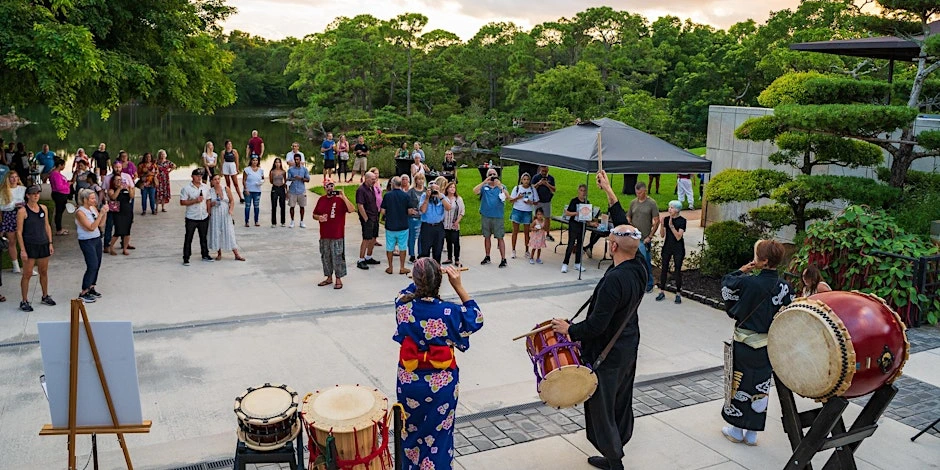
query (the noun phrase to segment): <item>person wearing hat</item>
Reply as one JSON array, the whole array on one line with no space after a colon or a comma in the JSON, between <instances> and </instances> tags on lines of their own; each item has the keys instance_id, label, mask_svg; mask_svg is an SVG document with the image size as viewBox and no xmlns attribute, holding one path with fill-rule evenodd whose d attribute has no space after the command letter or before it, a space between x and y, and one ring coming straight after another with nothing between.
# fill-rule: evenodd
<instances>
[{"instance_id":1,"label":"person wearing hat","mask_svg":"<svg viewBox=\"0 0 940 470\"><path fill-rule=\"evenodd\" d=\"M343 285L341 278L346 276L347 272L345 260L345 224L346 214L355 212L356 208L343 192L335 190L335 184L331 178L324 178L325 195L319 198L313 212L313 218L320 222L320 233L321 237L319 245L323 270L326 279L318 283L318 286L325 286L333 283L333 276L336 276L334 289L341 289Z\"/></svg>"},{"instance_id":2,"label":"person wearing hat","mask_svg":"<svg viewBox=\"0 0 940 470\"><path fill-rule=\"evenodd\" d=\"M203 170L197 167L191 174L192 182L182 188L180 196L180 205L185 207L185 231L183 253L183 266L189 266L190 262L192 240L196 231L198 231L202 261L209 262L215 261L209 256L208 243L209 214L206 202L210 187L202 181L203 175Z\"/></svg>"},{"instance_id":3,"label":"person wearing hat","mask_svg":"<svg viewBox=\"0 0 940 470\"><path fill-rule=\"evenodd\" d=\"M20 258L23 262L21 284L22 300L20 304L20 309L27 312L34 311L29 301L28 293L34 265L38 266L42 292L41 303L52 306L57 304L48 294L48 268L49 258L54 252L52 240L52 232L49 222L47 207L39 204L41 188L37 185L33 185L26 189L26 205L20 208L17 215L17 240L21 248Z\"/></svg>"}]
</instances>

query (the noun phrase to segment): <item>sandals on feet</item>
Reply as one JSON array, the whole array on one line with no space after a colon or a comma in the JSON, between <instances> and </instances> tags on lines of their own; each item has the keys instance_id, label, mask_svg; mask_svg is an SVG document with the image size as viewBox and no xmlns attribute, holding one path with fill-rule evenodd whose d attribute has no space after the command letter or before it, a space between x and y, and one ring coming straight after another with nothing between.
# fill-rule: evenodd
<instances>
[{"instance_id":1,"label":"sandals on feet","mask_svg":"<svg viewBox=\"0 0 940 470\"><path fill-rule=\"evenodd\" d=\"M333 283L334 282L330 279L326 280L325 280L318 283L317 285L322 287Z\"/></svg>"},{"instance_id":2,"label":"sandals on feet","mask_svg":"<svg viewBox=\"0 0 940 470\"><path fill-rule=\"evenodd\" d=\"M343 284L338 282L334 285L334 289L336 290L341 289L343 288Z\"/></svg>"}]
</instances>

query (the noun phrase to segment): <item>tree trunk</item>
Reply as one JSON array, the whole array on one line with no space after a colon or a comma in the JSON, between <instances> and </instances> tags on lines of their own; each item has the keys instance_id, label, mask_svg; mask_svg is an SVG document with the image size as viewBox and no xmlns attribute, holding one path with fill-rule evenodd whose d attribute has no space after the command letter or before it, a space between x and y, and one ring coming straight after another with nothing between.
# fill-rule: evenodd
<instances>
[{"instance_id":1,"label":"tree trunk","mask_svg":"<svg viewBox=\"0 0 940 470\"><path fill-rule=\"evenodd\" d=\"M891 175L889 183L892 187L903 188L910 165L914 162L914 146L911 144L901 144L896 152L892 152L893 161L891 167ZM913 133L913 129L906 129L902 134L902 140L909 140Z\"/></svg>"},{"instance_id":2,"label":"tree trunk","mask_svg":"<svg viewBox=\"0 0 940 470\"><path fill-rule=\"evenodd\" d=\"M408 52L408 63L407 80L406 103L406 116L411 116L412 112L411 90L412 78L412 49L409 45Z\"/></svg>"},{"instance_id":3,"label":"tree trunk","mask_svg":"<svg viewBox=\"0 0 940 470\"><path fill-rule=\"evenodd\" d=\"M807 202L797 202L792 208L794 215L794 223L798 231L806 231L808 221L805 214Z\"/></svg>"},{"instance_id":4,"label":"tree trunk","mask_svg":"<svg viewBox=\"0 0 940 470\"><path fill-rule=\"evenodd\" d=\"M801 172L806 175L811 175L813 167L812 159L811 157L812 153L809 151L804 152L803 164L800 168Z\"/></svg>"},{"instance_id":5,"label":"tree trunk","mask_svg":"<svg viewBox=\"0 0 940 470\"><path fill-rule=\"evenodd\" d=\"M387 105L392 106L393 102L395 91L396 80L397 74L391 71L390 76L390 90Z\"/></svg>"}]
</instances>

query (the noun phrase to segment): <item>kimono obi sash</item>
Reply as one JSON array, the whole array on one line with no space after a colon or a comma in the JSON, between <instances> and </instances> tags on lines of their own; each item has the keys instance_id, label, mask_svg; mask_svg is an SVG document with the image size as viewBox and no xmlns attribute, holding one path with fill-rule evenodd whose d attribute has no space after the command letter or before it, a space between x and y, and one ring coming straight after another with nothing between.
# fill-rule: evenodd
<instances>
[{"instance_id":1,"label":"kimono obi sash","mask_svg":"<svg viewBox=\"0 0 940 470\"><path fill-rule=\"evenodd\" d=\"M410 337L405 337L401 345L400 352L400 365L409 372L419 369L436 369L440 370L457 368L453 347L440 345L430 345L428 350L424 351L419 351L417 343Z\"/></svg>"},{"instance_id":2,"label":"kimono obi sash","mask_svg":"<svg viewBox=\"0 0 940 470\"><path fill-rule=\"evenodd\" d=\"M759 333L739 327L736 327L734 333L734 341L735 341L745 344L753 349L759 349L767 346L768 336L766 333Z\"/></svg>"}]
</instances>

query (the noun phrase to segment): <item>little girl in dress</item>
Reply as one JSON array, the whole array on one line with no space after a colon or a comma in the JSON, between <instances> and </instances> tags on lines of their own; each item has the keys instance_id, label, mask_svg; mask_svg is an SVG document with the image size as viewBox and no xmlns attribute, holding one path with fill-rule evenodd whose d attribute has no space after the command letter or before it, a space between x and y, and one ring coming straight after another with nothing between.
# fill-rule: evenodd
<instances>
[{"instance_id":1,"label":"little girl in dress","mask_svg":"<svg viewBox=\"0 0 940 470\"><path fill-rule=\"evenodd\" d=\"M546 237L547 233L545 229L546 228L544 213L542 209L538 208L535 213L530 234L530 239L528 247L531 249L531 255L529 259L529 264L542 264L540 257L541 253L541 249L546 247Z\"/></svg>"}]
</instances>

